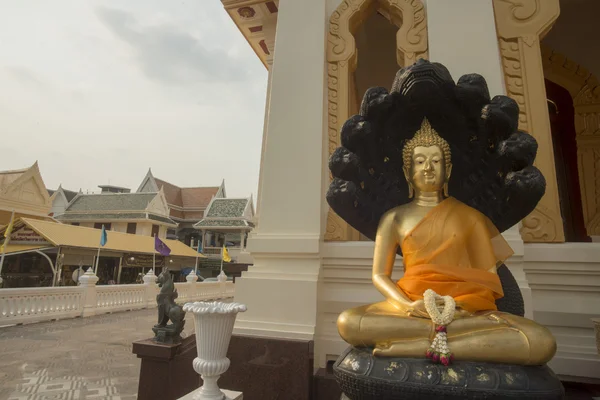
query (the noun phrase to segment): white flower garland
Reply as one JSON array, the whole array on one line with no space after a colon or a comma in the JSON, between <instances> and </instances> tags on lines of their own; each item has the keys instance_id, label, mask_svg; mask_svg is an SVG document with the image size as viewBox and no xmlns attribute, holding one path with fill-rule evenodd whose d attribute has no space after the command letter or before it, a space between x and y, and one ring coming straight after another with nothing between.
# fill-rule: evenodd
<instances>
[{"instance_id":1,"label":"white flower garland","mask_svg":"<svg viewBox=\"0 0 600 400\"><path fill-rule=\"evenodd\" d=\"M440 362L447 367L453 360L453 355L448 348L446 326L452 322L456 306L455 300L450 296L443 296L439 295L429 288L423 295L425 308L436 327L436 334L429 349L427 351L426 356L431 359L436 363ZM444 301L444 306L442 312L438 309L436 300L440 299Z\"/></svg>"}]
</instances>

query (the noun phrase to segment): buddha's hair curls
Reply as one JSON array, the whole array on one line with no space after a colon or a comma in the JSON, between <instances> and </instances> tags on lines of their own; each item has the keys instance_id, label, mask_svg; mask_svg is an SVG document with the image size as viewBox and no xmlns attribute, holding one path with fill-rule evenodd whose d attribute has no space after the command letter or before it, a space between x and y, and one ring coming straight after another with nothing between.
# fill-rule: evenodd
<instances>
[{"instance_id":1,"label":"buddha's hair curls","mask_svg":"<svg viewBox=\"0 0 600 400\"><path fill-rule=\"evenodd\" d=\"M412 162L413 153L415 148L421 146L423 147L438 146L443 153L446 171L448 171L451 167L451 150L448 142L441 137L431 126L427 118L424 118L420 128L411 139L406 142L402 150L403 165L406 170L410 169Z\"/></svg>"}]
</instances>

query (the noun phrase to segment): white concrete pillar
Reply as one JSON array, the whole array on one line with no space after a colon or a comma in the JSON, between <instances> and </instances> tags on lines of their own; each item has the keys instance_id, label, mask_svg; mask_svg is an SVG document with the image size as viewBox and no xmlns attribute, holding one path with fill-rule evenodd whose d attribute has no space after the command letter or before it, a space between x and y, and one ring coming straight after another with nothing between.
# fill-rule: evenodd
<instances>
[{"instance_id":1,"label":"white concrete pillar","mask_svg":"<svg viewBox=\"0 0 600 400\"><path fill-rule=\"evenodd\" d=\"M426 0L428 31L429 57L431 61L441 62L448 68L455 81L463 75L469 73L478 73L486 78L491 96L505 94L502 69L497 37L492 0Z\"/></svg>"},{"instance_id":2,"label":"white concrete pillar","mask_svg":"<svg viewBox=\"0 0 600 400\"><path fill-rule=\"evenodd\" d=\"M271 72L270 98L263 149L258 203L259 215L258 226L250 236L247 246L254 259L254 265L236 281L235 300L248 305L248 312L238 317L235 332L239 334L310 340L314 336L317 307L317 284L320 267L320 246L322 241L325 169L328 165L324 162L325 94L325 62L327 14L325 0L281 0L279 4L275 50Z\"/></svg>"},{"instance_id":3,"label":"white concrete pillar","mask_svg":"<svg viewBox=\"0 0 600 400\"><path fill-rule=\"evenodd\" d=\"M272 72L273 58L267 60L268 75L268 79L266 95L265 113L264 120L263 133L261 153L261 157L259 169L259 177L263 176L264 162L265 149L267 142L267 130L271 96L271 85L272 77L271 70ZM257 200L256 211L253 219L256 225L259 219L260 211L260 201ZM257 199L260 199L262 196L262 180L259 180L259 185L257 195Z\"/></svg>"},{"instance_id":4,"label":"white concrete pillar","mask_svg":"<svg viewBox=\"0 0 600 400\"><path fill-rule=\"evenodd\" d=\"M272 69L275 50L275 42L277 18L277 14L272 14L265 19L263 26L263 32L265 36L265 43L270 54L266 60L268 72L266 96L265 107L265 111L262 142L260 168L259 171L259 176L262 176L262 172L264 165L264 160L265 148L267 141L267 133L271 96ZM260 209L260 202L257 202L256 212L253 219L258 222ZM259 183L257 198L261 197L262 182Z\"/></svg>"},{"instance_id":5,"label":"white concrete pillar","mask_svg":"<svg viewBox=\"0 0 600 400\"><path fill-rule=\"evenodd\" d=\"M143 276L144 285L146 292L146 308L151 308L156 306L156 295L158 292L158 287L156 281L157 277L151 267L148 272Z\"/></svg>"},{"instance_id":6,"label":"white concrete pillar","mask_svg":"<svg viewBox=\"0 0 600 400\"><path fill-rule=\"evenodd\" d=\"M449 70L456 82L463 74L478 73L486 79L491 97L506 94L504 79L498 43L493 5L492 0L426 0L430 60L444 64ZM519 230L519 226L514 226L503 234L516 254L507 263L521 289L525 304L526 316L533 318L531 290L528 284L523 268L524 245Z\"/></svg>"},{"instance_id":7,"label":"white concrete pillar","mask_svg":"<svg viewBox=\"0 0 600 400\"><path fill-rule=\"evenodd\" d=\"M82 317L87 317L92 316L96 314L97 302L97 293L96 284L99 279L95 274L91 266L84 274L79 277L79 282L84 291Z\"/></svg>"}]
</instances>

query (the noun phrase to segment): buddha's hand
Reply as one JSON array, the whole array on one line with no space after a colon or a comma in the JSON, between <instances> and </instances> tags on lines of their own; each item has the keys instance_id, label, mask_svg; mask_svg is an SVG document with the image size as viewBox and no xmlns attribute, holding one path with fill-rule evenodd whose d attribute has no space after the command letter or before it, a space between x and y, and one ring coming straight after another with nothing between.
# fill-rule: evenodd
<instances>
[{"instance_id":1,"label":"buddha's hand","mask_svg":"<svg viewBox=\"0 0 600 400\"><path fill-rule=\"evenodd\" d=\"M473 316L473 314L459 307L457 307L455 311L454 318L452 319L457 319L469 317Z\"/></svg>"},{"instance_id":2,"label":"buddha's hand","mask_svg":"<svg viewBox=\"0 0 600 400\"><path fill-rule=\"evenodd\" d=\"M407 311L408 316L414 317L425 318L430 319L430 316L426 308L423 300L418 300L409 304ZM472 316L473 314L459 307L456 307L453 319L458 319ZM441 299L436 299L436 305L441 312L444 306L444 301Z\"/></svg>"},{"instance_id":3,"label":"buddha's hand","mask_svg":"<svg viewBox=\"0 0 600 400\"><path fill-rule=\"evenodd\" d=\"M419 300L415 301L411 302L413 303L409 303L407 310L407 315L413 317L425 318L429 319L430 317L428 312L425 307L424 301L422 300Z\"/></svg>"}]
</instances>

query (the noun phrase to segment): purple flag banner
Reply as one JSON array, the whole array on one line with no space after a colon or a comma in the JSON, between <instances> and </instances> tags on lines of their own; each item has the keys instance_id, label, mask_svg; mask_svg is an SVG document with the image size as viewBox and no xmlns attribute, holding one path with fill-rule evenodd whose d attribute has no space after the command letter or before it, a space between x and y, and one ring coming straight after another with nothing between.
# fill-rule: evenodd
<instances>
[{"instance_id":1,"label":"purple flag banner","mask_svg":"<svg viewBox=\"0 0 600 400\"><path fill-rule=\"evenodd\" d=\"M171 249L163 242L156 236L155 237L155 250L163 256L169 256L171 251Z\"/></svg>"}]
</instances>

